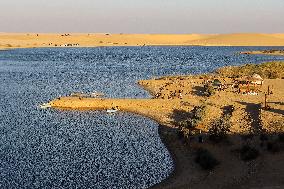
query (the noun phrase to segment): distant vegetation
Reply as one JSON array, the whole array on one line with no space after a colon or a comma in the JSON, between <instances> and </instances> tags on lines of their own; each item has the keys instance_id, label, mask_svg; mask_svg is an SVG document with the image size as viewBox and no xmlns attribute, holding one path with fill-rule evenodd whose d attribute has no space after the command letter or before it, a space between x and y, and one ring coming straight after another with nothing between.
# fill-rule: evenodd
<instances>
[{"instance_id":1,"label":"distant vegetation","mask_svg":"<svg viewBox=\"0 0 284 189\"><path fill-rule=\"evenodd\" d=\"M275 62L270 62L259 64L248 64L241 66L231 66L220 68L216 70L216 73L224 77L232 77L234 78L244 76L249 76L254 74L258 74L262 77L268 79L273 79L280 78L284 79L284 61L279 61Z\"/></svg>"}]
</instances>

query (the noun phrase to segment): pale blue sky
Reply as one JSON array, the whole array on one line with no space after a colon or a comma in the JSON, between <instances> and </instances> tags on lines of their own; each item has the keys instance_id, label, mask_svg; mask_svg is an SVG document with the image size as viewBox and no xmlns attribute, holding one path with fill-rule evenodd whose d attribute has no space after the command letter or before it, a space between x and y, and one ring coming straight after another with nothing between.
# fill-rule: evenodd
<instances>
[{"instance_id":1,"label":"pale blue sky","mask_svg":"<svg viewBox=\"0 0 284 189\"><path fill-rule=\"evenodd\" d=\"M284 0L0 0L0 32L99 32L122 33L228 33L251 32L276 33L284 33Z\"/></svg>"}]
</instances>

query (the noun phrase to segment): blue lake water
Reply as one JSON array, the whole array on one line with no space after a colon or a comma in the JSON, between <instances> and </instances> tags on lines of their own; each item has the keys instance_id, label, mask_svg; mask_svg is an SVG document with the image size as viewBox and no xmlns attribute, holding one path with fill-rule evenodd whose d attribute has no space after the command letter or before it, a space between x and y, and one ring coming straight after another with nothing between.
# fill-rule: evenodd
<instances>
[{"instance_id":1,"label":"blue lake water","mask_svg":"<svg viewBox=\"0 0 284 189\"><path fill-rule=\"evenodd\" d=\"M68 95L73 92L91 92L98 91L102 92L108 97L146 98L150 95L136 84L138 80L168 75L194 74L210 72L219 67L230 65L239 65L247 63L258 63L276 60L284 60L284 56L238 55L239 51L270 49L263 47L103 47L99 48L58 48L20 49L4 51L0 51L0 188L147 188L165 179L173 171L173 162L166 148L159 139L157 123L141 116L127 113L120 113L112 115L94 111L81 112L75 111L41 110L38 105L58 97Z\"/></svg>"}]
</instances>

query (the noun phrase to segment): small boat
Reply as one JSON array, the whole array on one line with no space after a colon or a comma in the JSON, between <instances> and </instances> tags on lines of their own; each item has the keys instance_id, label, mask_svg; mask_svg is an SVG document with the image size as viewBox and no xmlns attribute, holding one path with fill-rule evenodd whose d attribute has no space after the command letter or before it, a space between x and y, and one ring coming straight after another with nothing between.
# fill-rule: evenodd
<instances>
[{"instance_id":1,"label":"small boat","mask_svg":"<svg viewBox=\"0 0 284 189\"><path fill-rule=\"evenodd\" d=\"M105 111L108 113L114 113L118 111L119 109L117 105L116 107L112 107L112 108Z\"/></svg>"},{"instance_id":2,"label":"small boat","mask_svg":"<svg viewBox=\"0 0 284 189\"><path fill-rule=\"evenodd\" d=\"M91 97L96 98L101 98L105 95L102 93L98 92L94 92L90 94Z\"/></svg>"},{"instance_id":3,"label":"small boat","mask_svg":"<svg viewBox=\"0 0 284 189\"><path fill-rule=\"evenodd\" d=\"M39 106L41 107L39 108L44 109L51 108L51 105L49 103L45 103Z\"/></svg>"},{"instance_id":4,"label":"small boat","mask_svg":"<svg viewBox=\"0 0 284 189\"><path fill-rule=\"evenodd\" d=\"M108 113L114 113L118 111L117 109L109 109L105 111Z\"/></svg>"}]
</instances>

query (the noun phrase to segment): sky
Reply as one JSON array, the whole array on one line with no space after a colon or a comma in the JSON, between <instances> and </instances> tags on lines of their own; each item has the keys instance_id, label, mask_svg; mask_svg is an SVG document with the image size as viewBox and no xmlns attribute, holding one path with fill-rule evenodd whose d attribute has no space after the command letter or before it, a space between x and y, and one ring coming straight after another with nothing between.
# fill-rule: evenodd
<instances>
[{"instance_id":1,"label":"sky","mask_svg":"<svg viewBox=\"0 0 284 189\"><path fill-rule=\"evenodd\" d=\"M186 34L191 33L284 33L284 0L0 0L0 32L27 32L56 33L65 32L88 33L101 33L105 32L112 33L182 33Z\"/></svg>"}]
</instances>

